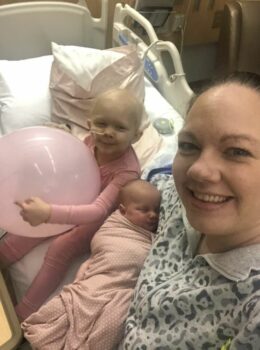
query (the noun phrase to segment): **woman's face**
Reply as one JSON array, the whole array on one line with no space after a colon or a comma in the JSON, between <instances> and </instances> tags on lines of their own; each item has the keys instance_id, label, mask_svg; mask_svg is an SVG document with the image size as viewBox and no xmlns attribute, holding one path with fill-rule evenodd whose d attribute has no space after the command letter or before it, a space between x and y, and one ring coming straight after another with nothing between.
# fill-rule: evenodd
<instances>
[{"instance_id":1,"label":"woman's face","mask_svg":"<svg viewBox=\"0 0 260 350\"><path fill-rule=\"evenodd\" d=\"M260 235L260 95L248 88L233 83L228 85L224 85L210 90L199 97L191 109L183 129L179 135L179 148L173 164L173 174L179 194L187 211L187 216L192 226L199 231L208 235L229 236L234 238L238 244L248 241Z\"/></svg>"}]
</instances>

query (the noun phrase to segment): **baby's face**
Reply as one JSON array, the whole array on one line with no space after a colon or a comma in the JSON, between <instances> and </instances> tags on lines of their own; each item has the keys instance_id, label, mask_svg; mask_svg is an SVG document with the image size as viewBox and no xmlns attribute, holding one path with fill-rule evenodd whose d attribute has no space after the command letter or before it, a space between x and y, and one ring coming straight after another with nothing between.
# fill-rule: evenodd
<instances>
[{"instance_id":1,"label":"baby's face","mask_svg":"<svg viewBox=\"0 0 260 350\"><path fill-rule=\"evenodd\" d=\"M147 195L143 196L132 201L129 201L125 207L125 217L134 224L147 230L152 232L156 231L158 223L160 203L160 199L159 195L155 195L154 193L147 193Z\"/></svg>"}]
</instances>

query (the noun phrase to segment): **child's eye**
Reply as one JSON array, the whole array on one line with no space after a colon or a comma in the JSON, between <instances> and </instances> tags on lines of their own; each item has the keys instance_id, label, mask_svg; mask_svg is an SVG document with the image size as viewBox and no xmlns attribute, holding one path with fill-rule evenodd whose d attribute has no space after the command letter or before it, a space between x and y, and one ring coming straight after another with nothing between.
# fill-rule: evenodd
<instances>
[{"instance_id":1,"label":"child's eye","mask_svg":"<svg viewBox=\"0 0 260 350\"><path fill-rule=\"evenodd\" d=\"M246 150L241 148L234 147L232 148L227 149L225 153L230 157L250 157L251 155L251 153L250 152Z\"/></svg>"},{"instance_id":2,"label":"child's eye","mask_svg":"<svg viewBox=\"0 0 260 350\"><path fill-rule=\"evenodd\" d=\"M190 142L183 141L179 141L178 144L178 149L180 153L187 154L191 153L198 150L199 148L194 143Z\"/></svg>"},{"instance_id":3,"label":"child's eye","mask_svg":"<svg viewBox=\"0 0 260 350\"><path fill-rule=\"evenodd\" d=\"M139 210L141 212L145 212L148 210L146 208L142 207L138 207L137 210Z\"/></svg>"},{"instance_id":4,"label":"child's eye","mask_svg":"<svg viewBox=\"0 0 260 350\"><path fill-rule=\"evenodd\" d=\"M123 132L127 130L126 127L121 126L117 126L116 129L117 130Z\"/></svg>"},{"instance_id":5,"label":"child's eye","mask_svg":"<svg viewBox=\"0 0 260 350\"><path fill-rule=\"evenodd\" d=\"M101 128L106 126L106 124L102 122L99 122L95 123L96 128L97 127L100 127Z\"/></svg>"}]
</instances>

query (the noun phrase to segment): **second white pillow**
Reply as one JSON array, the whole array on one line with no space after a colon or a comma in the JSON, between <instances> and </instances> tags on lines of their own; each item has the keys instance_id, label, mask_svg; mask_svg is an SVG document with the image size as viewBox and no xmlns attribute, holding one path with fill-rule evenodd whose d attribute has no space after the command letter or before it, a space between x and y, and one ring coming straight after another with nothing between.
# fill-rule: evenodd
<instances>
[{"instance_id":1,"label":"second white pillow","mask_svg":"<svg viewBox=\"0 0 260 350\"><path fill-rule=\"evenodd\" d=\"M46 56L16 61L0 60L0 110L2 133L6 134L23 127L43 125L46 122L50 121L50 116L51 112L50 107L51 97L48 87L50 76L51 65L54 57L50 56Z\"/></svg>"}]
</instances>

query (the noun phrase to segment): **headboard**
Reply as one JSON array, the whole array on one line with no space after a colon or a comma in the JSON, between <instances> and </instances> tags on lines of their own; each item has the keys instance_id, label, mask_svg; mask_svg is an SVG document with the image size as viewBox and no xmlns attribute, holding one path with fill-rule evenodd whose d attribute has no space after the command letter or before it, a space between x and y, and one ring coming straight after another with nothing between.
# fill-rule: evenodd
<instances>
[{"instance_id":1,"label":"headboard","mask_svg":"<svg viewBox=\"0 0 260 350\"><path fill-rule=\"evenodd\" d=\"M105 49L105 36L107 25L107 0L102 0L102 9L101 18L98 19L91 17L89 10L85 7L70 3L54 2L27 2L16 4L1 6L0 11L0 59L4 59L15 60L46 55L51 53L51 40L60 44L66 44L91 47L101 49Z\"/></svg>"}]
</instances>

